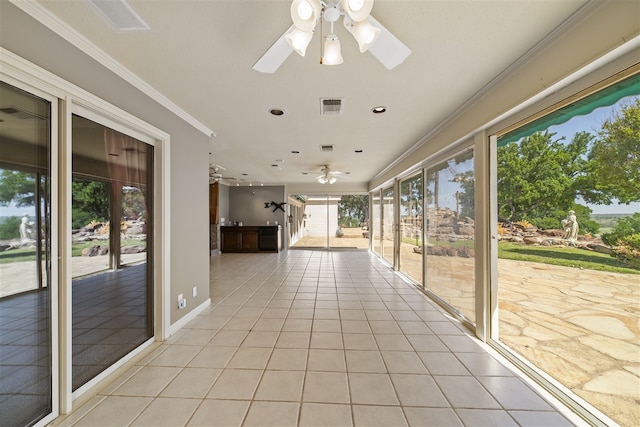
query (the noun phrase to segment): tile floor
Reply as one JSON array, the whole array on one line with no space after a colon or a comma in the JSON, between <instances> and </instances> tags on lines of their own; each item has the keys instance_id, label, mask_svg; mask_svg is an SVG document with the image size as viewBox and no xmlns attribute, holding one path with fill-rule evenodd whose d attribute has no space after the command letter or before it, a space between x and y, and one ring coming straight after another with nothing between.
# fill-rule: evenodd
<instances>
[{"instance_id":1,"label":"tile floor","mask_svg":"<svg viewBox=\"0 0 640 427\"><path fill-rule=\"evenodd\" d=\"M467 331L412 286L404 282L375 257L363 251L313 251L291 250L278 254L223 254L211 258L211 306L73 413L55 424L67 426L341 426L564 426L573 424L556 408L467 335Z\"/></svg>"}]
</instances>

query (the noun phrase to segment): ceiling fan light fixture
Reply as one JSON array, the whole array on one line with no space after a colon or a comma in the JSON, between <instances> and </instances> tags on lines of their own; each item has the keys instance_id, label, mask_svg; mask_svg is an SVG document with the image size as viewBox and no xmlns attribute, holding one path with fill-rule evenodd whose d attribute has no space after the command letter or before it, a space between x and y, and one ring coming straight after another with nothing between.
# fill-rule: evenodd
<instances>
[{"instance_id":1,"label":"ceiling fan light fixture","mask_svg":"<svg viewBox=\"0 0 640 427\"><path fill-rule=\"evenodd\" d=\"M349 17L355 21L362 21L366 19L370 14L373 6L373 0L347 0L342 2L342 6L345 11Z\"/></svg>"},{"instance_id":2,"label":"ceiling fan light fixture","mask_svg":"<svg viewBox=\"0 0 640 427\"><path fill-rule=\"evenodd\" d=\"M307 48L313 36L313 32L302 31L298 28L294 28L294 30L287 34L285 37L288 43L294 51L304 58Z\"/></svg>"},{"instance_id":3,"label":"ceiling fan light fixture","mask_svg":"<svg viewBox=\"0 0 640 427\"><path fill-rule=\"evenodd\" d=\"M322 59L322 65L338 65L344 62L341 52L341 47L340 42L337 36L333 34L329 34L325 39L324 44L324 53Z\"/></svg>"},{"instance_id":4,"label":"ceiling fan light fixture","mask_svg":"<svg viewBox=\"0 0 640 427\"><path fill-rule=\"evenodd\" d=\"M297 29L304 32L311 32L313 31L320 16L321 10L321 5L320 0L293 0L291 4L291 9L290 9L292 20Z\"/></svg>"},{"instance_id":5,"label":"ceiling fan light fixture","mask_svg":"<svg viewBox=\"0 0 640 427\"><path fill-rule=\"evenodd\" d=\"M357 42L359 47L360 53L366 52L374 43L377 39L380 33L380 29L372 25L367 21L353 22L349 26L345 18L345 25L349 30L352 34Z\"/></svg>"}]
</instances>

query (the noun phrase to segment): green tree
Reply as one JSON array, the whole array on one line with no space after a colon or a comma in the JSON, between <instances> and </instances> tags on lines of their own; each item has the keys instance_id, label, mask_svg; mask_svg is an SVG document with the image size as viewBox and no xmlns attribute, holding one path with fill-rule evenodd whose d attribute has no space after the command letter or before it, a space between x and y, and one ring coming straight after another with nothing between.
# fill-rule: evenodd
<instances>
[{"instance_id":1,"label":"green tree","mask_svg":"<svg viewBox=\"0 0 640 427\"><path fill-rule=\"evenodd\" d=\"M109 220L109 191L110 185L106 182L74 178L72 182L72 228L79 228L86 225L92 221L103 222Z\"/></svg>"},{"instance_id":2,"label":"green tree","mask_svg":"<svg viewBox=\"0 0 640 427\"><path fill-rule=\"evenodd\" d=\"M339 224L351 227L356 227L366 223L369 218L369 195L343 195L338 203L338 214Z\"/></svg>"},{"instance_id":3,"label":"green tree","mask_svg":"<svg viewBox=\"0 0 640 427\"><path fill-rule=\"evenodd\" d=\"M581 178L586 174L588 163L586 156L592 136L587 133L578 133L569 144L563 143L564 138L554 139L555 133L537 132L517 143L511 143L498 148L498 213L500 218L513 221L537 217L547 217L552 212L559 209L566 212L574 204L574 200L585 192L581 184L587 182Z\"/></svg>"},{"instance_id":4,"label":"green tree","mask_svg":"<svg viewBox=\"0 0 640 427\"><path fill-rule=\"evenodd\" d=\"M13 201L17 207L34 206L35 202L36 174L13 170L4 169L0 174L0 205L6 206Z\"/></svg>"},{"instance_id":5,"label":"green tree","mask_svg":"<svg viewBox=\"0 0 640 427\"><path fill-rule=\"evenodd\" d=\"M637 97L619 110L611 119L605 120L591 151L589 157L592 162L591 178L594 186L610 197L604 200L597 201L610 205L612 196L621 203L627 203L640 201L640 97Z\"/></svg>"}]
</instances>

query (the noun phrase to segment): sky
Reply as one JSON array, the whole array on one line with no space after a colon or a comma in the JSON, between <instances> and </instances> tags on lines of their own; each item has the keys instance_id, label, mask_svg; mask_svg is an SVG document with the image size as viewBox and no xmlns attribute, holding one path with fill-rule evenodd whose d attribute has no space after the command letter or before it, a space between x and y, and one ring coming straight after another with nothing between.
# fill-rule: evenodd
<instances>
[{"instance_id":1,"label":"sky","mask_svg":"<svg viewBox=\"0 0 640 427\"><path fill-rule=\"evenodd\" d=\"M570 141L575 133L581 131L586 131L596 135L605 120L613 117L615 112L623 105L629 102L634 97L628 97L622 99L614 105L609 107L602 107L595 110L591 113L587 115L574 117L570 120L562 124L550 127L548 131L557 133L556 137L565 136L566 141ZM640 202L625 204L597 205L587 204L580 199L575 202L588 206L591 209L593 214L631 214L640 212Z\"/></svg>"}]
</instances>

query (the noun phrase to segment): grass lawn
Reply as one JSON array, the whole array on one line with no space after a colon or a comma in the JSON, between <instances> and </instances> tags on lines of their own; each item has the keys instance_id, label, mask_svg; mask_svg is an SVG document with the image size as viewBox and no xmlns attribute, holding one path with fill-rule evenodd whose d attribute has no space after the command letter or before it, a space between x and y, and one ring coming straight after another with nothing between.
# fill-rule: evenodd
<instances>
[{"instance_id":1,"label":"grass lawn","mask_svg":"<svg viewBox=\"0 0 640 427\"><path fill-rule=\"evenodd\" d=\"M609 255L571 247L557 247L527 246L506 242L500 242L498 248L498 258L544 263L568 267L589 269L610 272L629 274L640 274L639 270L624 267L620 265L617 259Z\"/></svg>"},{"instance_id":2,"label":"grass lawn","mask_svg":"<svg viewBox=\"0 0 640 427\"><path fill-rule=\"evenodd\" d=\"M36 258L36 253L34 248L23 248L21 249L17 249L0 252L0 264L18 262L34 261ZM90 241L92 242L87 242L75 244L72 247L72 257L81 256L83 249L97 245L106 246L110 245L108 241ZM146 245L145 241L130 239L126 239L121 242L123 246Z\"/></svg>"}]
</instances>

